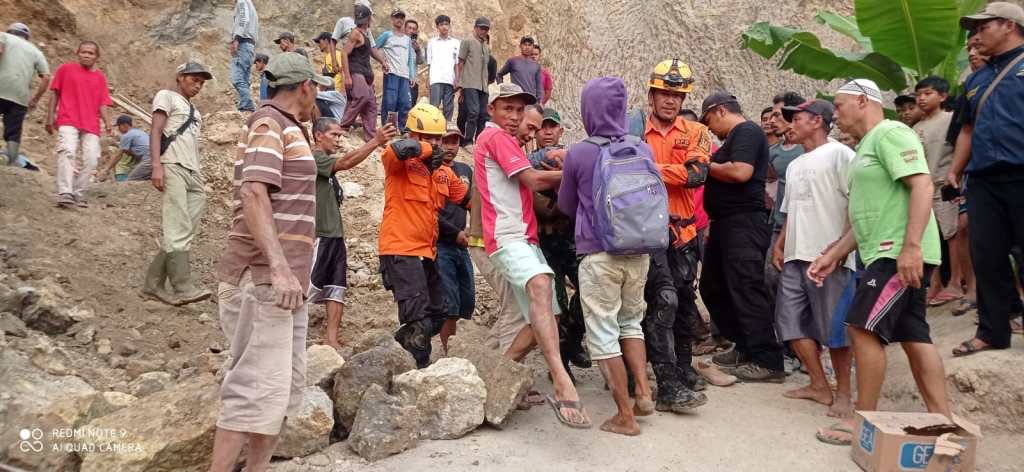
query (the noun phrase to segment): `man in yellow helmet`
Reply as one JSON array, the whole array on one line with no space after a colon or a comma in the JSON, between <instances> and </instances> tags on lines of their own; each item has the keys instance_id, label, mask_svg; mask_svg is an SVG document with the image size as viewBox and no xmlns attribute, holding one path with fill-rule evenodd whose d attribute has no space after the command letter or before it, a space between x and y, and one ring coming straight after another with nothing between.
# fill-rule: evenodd
<instances>
[{"instance_id":1,"label":"man in yellow helmet","mask_svg":"<svg viewBox=\"0 0 1024 472\"><path fill-rule=\"evenodd\" d=\"M378 252L383 285L392 292L398 304L400 327L395 336L396 340L413 355L420 369L429 365L431 347L430 338L439 332L446 316L442 283L435 261L438 232L438 214L448 201L464 206L469 202L467 187L449 167L443 165L442 139L446 132L446 122L441 110L424 103L416 105L409 113L406 124L410 137L392 142L381 156L385 171L385 207L380 227Z\"/></svg>"},{"instance_id":2,"label":"man in yellow helmet","mask_svg":"<svg viewBox=\"0 0 1024 472\"><path fill-rule=\"evenodd\" d=\"M706 398L701 392L706 384L691 366L693 330L701 320L696 304L695 282L699 257L696 244L696 236L694 194L707 178L711 139L706 126L680 118L679 112L688 93L693 91L693 80L690 66L674 58L659 63L651 73L648 84L648 114L643 124L641 137L652 148L655 162L661 172L668 194L672 244L665 252L652 255L644 296L648 305L643 325L648 353L658 384L656 407L659 411L685 412L705 404Z\"/></svg>"}]
</instances>

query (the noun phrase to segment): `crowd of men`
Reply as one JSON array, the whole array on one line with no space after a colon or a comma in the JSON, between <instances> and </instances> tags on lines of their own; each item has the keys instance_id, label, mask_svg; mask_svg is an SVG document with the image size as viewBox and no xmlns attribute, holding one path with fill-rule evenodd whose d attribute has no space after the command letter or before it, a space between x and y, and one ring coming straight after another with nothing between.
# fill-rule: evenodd
<instances>
[{"instance_id":1,"label":"crowd of men","mask_svg":"<svg viewBox=\"0 0 1024 472\"><path fill-rule=\"evenodd\" d=\"M640 435L638 417L658 411L689 413L707 402L706 384L725 385L735 381L783 383L795 364L807 373L810 384L784 392L784 397L818 402L840 421L816 432L819 441L850 445L853 410L876 410L885 374L887 343L901 343L927 410L950 416L943 363L930 337L926 308L956 301L954 317L978 309L978 334L953 349L955 357L1009 347L1012 332L1020 329L1020 251L1024 244L1024 127L1012 112L1024 108L1024 9L998 1L959 23L968 32L971 67L960 97L950 97L952 83L928 76L895 102L902 122L886 119L882 92L872 80L852 79L836 90L832 102L781 92L754 123L729 91L710 92L697 113L683 107L695 84L693 71L677 57L655 64L647 82L646 106L629 111L625 82L617 77L595 77L581 91L580 108L586 140L565 144L561 114L544 104L552 95L550 73L538 63L540 48L530 36L520 40L520 53L498 70L490 49L490 20L477 18L470 39L454 40L447 15L435 18L437 36L420 45L417 22L398 9L390 14L391 29L374 36L368 29L374 14L365 1L314 40L325 58L317 68L287 31L276 39L280 54L256 54L259 20L251 0L238 0L231 35L231 79L245 115L234 164L234 214L226 248L217 269L219 311L233 358L224 378L212 471L231 471L245 444L249 470L264 470L287 418L301 405L309 302L327 306L325 343L337 348L347 284L347 256L341 214L344 196L336 174L358 165L379 148L385 177L378 252L383 286L394 294L400 326L394 336L422 369L430 364L434 336L446 352L450 336L475 312L474 270L484 277L499 303L493 343L505 357L518 363L537 348L548 367L554 393L527 392L521 406L550 404L558 421L572 428L592 427L570 368L598 364L618 411L599 426L612 434ZM116 120L121 152L97 171L100 180L113 170L117 180L149 180L163 195L161 245L148 269L142 294L172 305L191 303L212 295L191 281L189 253L205 203L199 145L202 116L191 101L213 76L202 64L187 62L176 70L176 87L155 94L150 133L135 128L127 115ZM106 79L96 66L100 46L87 40L77 47L78 62L61 65L50 79L46 60L29 41L29 27L15 22L0 38L0 102L9 162L16 162L23 116L50 89L46 129L57 134L57 203L65 208L88 207L84 192L98 163L100 124L112 135ZM359 119L367 143L340 156L338 139ZM384 95L378 113L370 58L384 73ZM429 99L417 102L420 64L428 65ZM258 100L250 96L251 69L255 65L261 82ZM455 160L461 148L472 154L472 166ZM697 307L699 295L711 317L705 321ZM713 363L697 362L693 356L711 353ZM657 389L646 376L651 363ZM33 75L43 80L32 94Z\"/></svg>"}]
</instances>

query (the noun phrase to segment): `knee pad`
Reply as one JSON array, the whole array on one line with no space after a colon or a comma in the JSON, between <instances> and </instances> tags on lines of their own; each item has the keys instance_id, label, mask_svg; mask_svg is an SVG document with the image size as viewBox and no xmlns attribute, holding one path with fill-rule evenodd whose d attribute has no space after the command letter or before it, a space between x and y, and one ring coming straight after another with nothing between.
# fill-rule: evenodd
<instances>
[{"instance_id":1,"label":"knee pad","mask_svg":"<svg viewBox=\"0 0 1024 472\"><path fill-rule=\"evenodd\" d=\"M678 299L675 290L669 289L661 289L658 293L654 301L654 306L651 312L652 320L655 325L661 328L671 328L675 321L678 304Z\"/></svg>"}]
</instances>

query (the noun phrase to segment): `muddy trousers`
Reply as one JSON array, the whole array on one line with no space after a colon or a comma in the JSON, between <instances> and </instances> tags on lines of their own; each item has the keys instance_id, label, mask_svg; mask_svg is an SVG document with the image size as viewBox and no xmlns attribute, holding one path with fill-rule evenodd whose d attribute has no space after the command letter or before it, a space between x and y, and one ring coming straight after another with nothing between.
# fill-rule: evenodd
<instances>
[{"instance_id":1,"label":"muddy trousers","mask_svg":"<svg viewBox=\"0 0 1024 472\"><path fill-rule=\"evenodd\" d=\"M774 314L770 310L770 298L765 282L764 258L772 235L767 212L750 212L730 216L712 221L700 285L700 292L714 322L723 337L735 343L739 352L749 356L756 365L772 370L783 370L782 347L777 338L774 326Z\"/></svg>"},{"instance_id":2,"label":"muddy trousers","mask_svg":"<svg viewBox=\"0 0 1024 472\"><path fill-rule=\"evenodd\" d=\"M423 368L429 365L431 350L431 338L439 333L446 318L443 284L435 262L430 259L414 256L384 255L379 257L383 287L392 292L398 305L400 326L394 338L415 358L418 368Z\"/></svg>"},{"instance_id":3,"label":"muddy trousers","mask_svg":"<svg viewBox=\"0 0 1024 472\"><path fill-rule=\"evenodd\" d=\"M176 163L163 164L165 179L165 188L162 194L162 228L163 232L162 247L164 251L169 253L189 250L191 242L198 231L206 200L203 177L199 172L188 169Z\"/></svg>"},{"instance_id":4,"label":"muddy trousers","mask_svg":"<svg viewBox=\"0 0 1024 472\"><path fill-rule=\"evenodd\" d=\"M341 126L347 128L353 125L358 117L360 118L364 130L363 137L368 141L376 136L377 130L376 122L378 113L376 98L372 84L372 78L369 82L362 74L356 73L352 75L352 86L348 91L348 102L345 113L341 121Z\"/></svg>"},{"instance_id":5,"label":"muddy trousers","mask_svg":"<svg viewBox=\"0 0 1024 472\"><path fill-rule=\"evenodd\" d=\"M82 200L85 191L89 184L101 153L100 139L98 135L83 131L71 126L60 126L58 130L57 155L57 193L69 195ZM81 166L76 161L76 156L81 149Z\"/></svg>"},{"instance_id":6,"label":"muddy trousers","mask_svg":"<svg viewBox=\"0 0 1024 472\"><path fill-rule=\"evenodd\" d=\"M695 330L700 322L700 316L696 303L696 294L694 283L698 259L695 245L690 245L683 248L670 248L666 251L652 255L644 294L647 305L647 310L642 324L645 337L648 360L654 365L663 364L686 366L690 364L692 359L692 345Z\"/></svg>"},{"instance_id":7,"label":"muddy trousers","mask_svg":"<svg viewBox=\"0 0 1024 472\"><path fill-rule=\"evenodd\" d=\"M1005 169L997 175L970 175L967 191L968 218L971 256L977 281L977 295L979 319L976 337L996 348L1009 348L1011 343L1010 313L1014 304L1006 301L1019 299L1009 255L1013 246L1024 247L1024 190L1024 168L1018 167L1014 169Z\"/></svg>"}]
</instances>

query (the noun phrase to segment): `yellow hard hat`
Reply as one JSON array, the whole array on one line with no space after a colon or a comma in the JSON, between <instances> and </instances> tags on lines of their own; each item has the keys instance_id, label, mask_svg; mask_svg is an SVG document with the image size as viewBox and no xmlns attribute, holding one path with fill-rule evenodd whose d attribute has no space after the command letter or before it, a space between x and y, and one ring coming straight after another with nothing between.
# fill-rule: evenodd
<instances>
[{"instance_id":1,"label":"yellow hard hat","mask_svg":"<svg viewBox=\"0 0 1024 472\"><path fill-rule=\"evenodd\" d=\"M409 111L406 123L406 128L410 131L421 134L443 136L446 132L446 121L444 115L438 108L426 103L419 103Z\"/></svg>"},{"instance_id":2,"label":"yellow hard hat","mask_svg":"<svg viewBox=\"0 0 1024 472\"><path fill-rule=\"evenodd\" d=\"M648 85L651 88L683 93L688 93L693 91L693 83L692 72L688 65L682 62L678 58L673 58L659 63L652 71Z\"/></svg>"}]
</instances>

